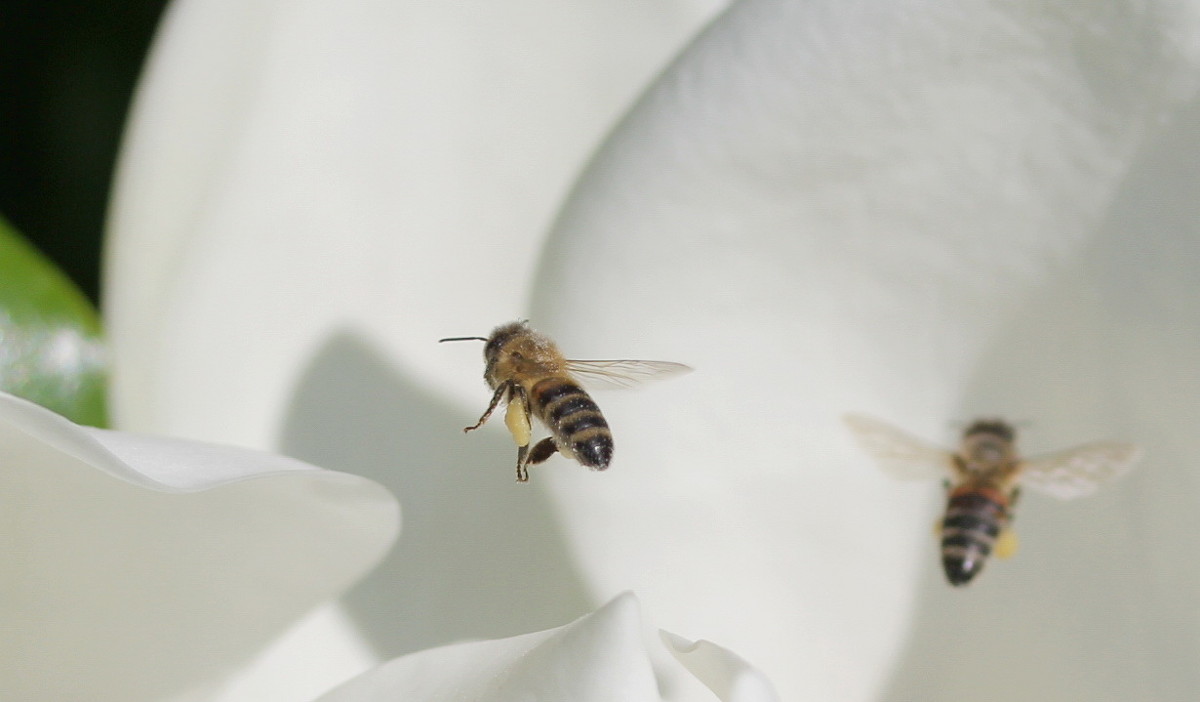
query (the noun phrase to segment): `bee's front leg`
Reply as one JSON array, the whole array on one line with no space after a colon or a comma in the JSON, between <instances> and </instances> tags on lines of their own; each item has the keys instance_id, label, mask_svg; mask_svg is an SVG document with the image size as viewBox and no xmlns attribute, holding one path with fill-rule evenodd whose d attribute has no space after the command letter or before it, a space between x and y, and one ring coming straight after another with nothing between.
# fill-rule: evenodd
<instances>
[{"instance_id":1,"label":"bee's front leg","mask_svg":"<svg viewBox=\"0 0 1200 702\"><path fill-rule=\"evenodd\" d=\"M464 433L477 429L485 423L498 405L503 396L510 390L512 383L506 382L498 386L486 410L480 418L477 423L471 426L464 428Z\"/></svg>"}]
</instances>

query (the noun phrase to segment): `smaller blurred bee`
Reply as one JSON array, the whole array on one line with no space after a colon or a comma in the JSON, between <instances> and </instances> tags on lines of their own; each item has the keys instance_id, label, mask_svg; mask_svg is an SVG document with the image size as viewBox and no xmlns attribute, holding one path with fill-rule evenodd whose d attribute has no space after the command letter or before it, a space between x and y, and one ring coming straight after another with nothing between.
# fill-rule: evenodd
<instances>
[{"instance_id":1,"label":"smaller blurred bee","mask_svg":"<svg viewBox=\"0 0 1200 702\"><path fill-rule=\"evenodd\" d=\"M505 422L518 447L516 473L518 482L528 481L527 466L545 461L557 451L594 470L606 470L614 453L612 433L598 406L576 380L575 375L624 387L630 387L648 380L663 378L690 371L688 366L672 362L632 360L571 360L564 357L550 338L529 328L526 322L520 321L498 326L489 337L456 337L439 341L484 340L485 380L494 391L490 404L477 423L464 429L467 433L483 426L502 399L507 402ZM551 436L541 441L530 450L532 416L536 418L549 429Z\"/></svg>"},{"instance_id":2,"label":"smaller blurred bee","mask_svg":"<svg viewBox=\"0 0 1200 702\"><path fill-rule=\"evenodd\" d=\"M1021 487L1027 486L1059 499L1071 499L1091 494L1100 483L1123 474L1140 459L1140 448L1129 444L1104 442L1088 444L1050 454L1023 460L1015 449L1015 432L1012 426L998 419L979 419L966 428L957 454L927 443L877 419L851 413L843 418L858 443L885 471L901 479L942 477L948 492L946 512L940 524L942 562L947 579L953 586L965 586L980 572L993 549L1000 558L1014 555L1018 544L1010 526Z\"/></svg>"}]
</instances>

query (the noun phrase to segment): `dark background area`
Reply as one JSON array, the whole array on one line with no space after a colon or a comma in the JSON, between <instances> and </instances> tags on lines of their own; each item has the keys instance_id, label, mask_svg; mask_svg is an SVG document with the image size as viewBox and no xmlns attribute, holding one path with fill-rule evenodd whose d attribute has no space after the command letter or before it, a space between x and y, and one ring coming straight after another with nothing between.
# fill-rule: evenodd
<instances>
[{"instance_id":1,"label":"dark background area","mask_svg":"<svg viewBox=\"0 0 1200 702\"><path fill-rule=\"evenodd\" d=\"M0 214L57 263L94 302L98 299L101 237L116 155L132 93L153 33L167 0L0 0Z\"/></svg>"}]
</instances>

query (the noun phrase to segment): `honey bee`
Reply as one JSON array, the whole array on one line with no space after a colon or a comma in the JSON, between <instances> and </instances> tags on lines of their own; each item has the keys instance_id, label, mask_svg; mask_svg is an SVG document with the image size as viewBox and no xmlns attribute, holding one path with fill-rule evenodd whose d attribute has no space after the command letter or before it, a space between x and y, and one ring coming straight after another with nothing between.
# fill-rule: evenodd
<instances>
[{"instance_id":1,"label":"honey bee","mask_svg":"<svg viewBox=\"0 0 1200 702\"><path fill-rule=\"evenodd\" d=\"M518 448L516 478L519 483L528 481L527 466L542 463L557 452L596 471L608 469L613 453L613 437L608 424L597 405L576 379L575 375L624 387L690 371L688 366L673 362L634 360L573 360L565 358L550 338L531 329L525 321L518 321L499 326L487 337L455 337L439 341L484 340L485 380L494 393L486 410L475 424L465 428L464 432L474 431L485 423L502 400L507 403L505 422ZM530 448L532 430L531 421L535 416L552 434Z\"/></svg>"},{"instance_id":2,"label":"honey bee","mask_svg":"<svg viewBox=\"0 0 1200 702\"><path fill-rule=\"evenodd\" d=\"M943 478L947 491L947 506L940 525L942 563L947 579L953 586L964 586L979 574L993 550L1001 559L1016 554L1017 542L1011 527L1021 488L1026 486L1059 499L1072 499L1092 494L1100 483L1126 473L1139 459L1142 451L1134 445L1114 442L1091 443L1050 454L1024 459L1017 454L1014 427L998 419L979 419L968 426L963 433L961 446L957 453L927 443L877 419L851 413L843 418L858 443L885 471L900 479Z\"/></svg>"}]
</instances>

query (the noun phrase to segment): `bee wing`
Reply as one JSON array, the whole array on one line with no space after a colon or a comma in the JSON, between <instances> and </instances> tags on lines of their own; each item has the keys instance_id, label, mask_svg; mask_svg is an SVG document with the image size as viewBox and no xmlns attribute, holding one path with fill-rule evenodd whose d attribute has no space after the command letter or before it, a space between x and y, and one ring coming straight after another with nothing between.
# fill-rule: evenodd
<instances>
[{"instance_id":1,"label":"bee wing","mask_svg":"<svg viewBox=\"0 0 1200 702\"><path fill-rule=\"evenodd\" d=\"M864 415L851 413L843 416L843 420L862 449L873 458L884 471L894 477L905 480L947 478L955 475L953 454L938 446L924 441L880 420Z\"/></svg>"},{"instance_id":2,"label":"bee wing","mask_svg":"<svg viewBox=\"0 0 1200 702\"><path fill-rule=\"evenodd\" d=\"M1085 496L1094 492L1100 483L1124 474L1141 458L1141 448L1131 444L1110 442L1099 442L1084 445L1058 452L1028 459L1022 463L1021 484L1060 499L1072 499Z\"/></svg>"},{"instance_id":3,"label":"bee wing","mask_svg":"<svg viewBox=\"0 0 1200 702\"><path fill-rule=\"evenodd\" d=\"M567 359L566 364L568 370L590 384L606 385L611 387L630 388L646 383L688 373L693 369L683 364L664 361L640 360L579 360Z\"/></svg>"}]
</instances>

